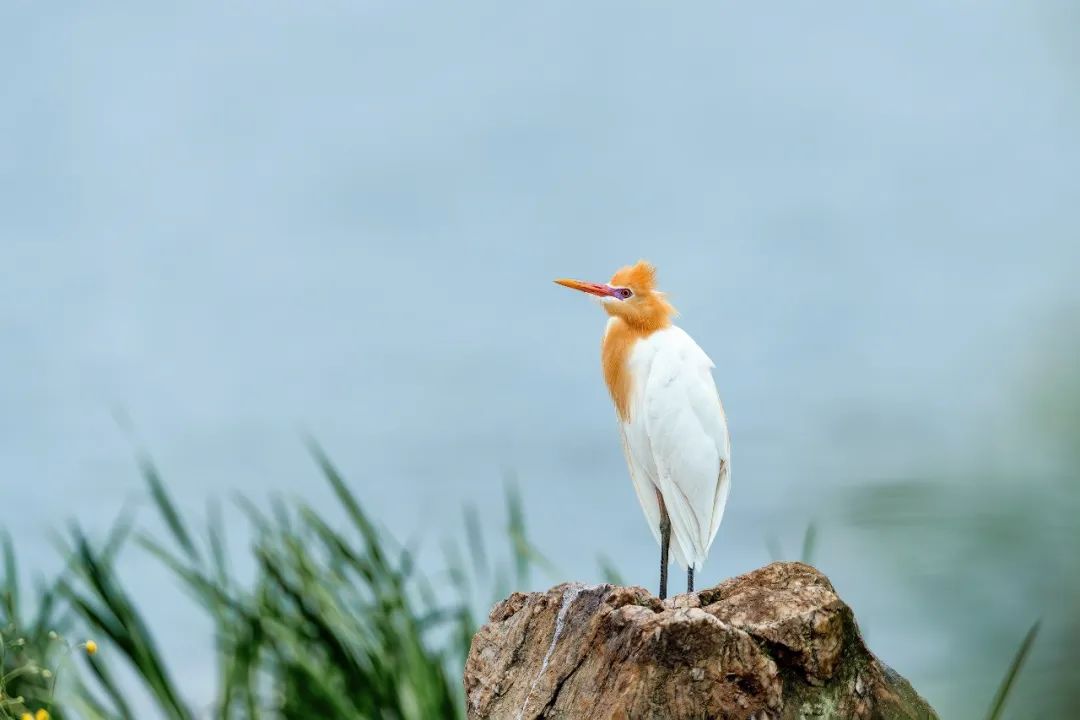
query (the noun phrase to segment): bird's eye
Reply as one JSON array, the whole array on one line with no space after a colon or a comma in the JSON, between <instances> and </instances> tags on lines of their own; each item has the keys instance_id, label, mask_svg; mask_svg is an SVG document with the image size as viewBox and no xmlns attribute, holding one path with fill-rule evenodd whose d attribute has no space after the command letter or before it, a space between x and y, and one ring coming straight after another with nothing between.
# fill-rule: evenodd
<instances>
[{"instance_id":1,"label":"bird's eye","mask_svg":"<svg viewBox=\"0 0 1080 720\"><path fill-rule=\"evenodd\" d=\"M621 299L625 300L631 297L633 293L630 289L626 288L619 288L617 291L617 296Z\"/></svg>"}]
</instances>

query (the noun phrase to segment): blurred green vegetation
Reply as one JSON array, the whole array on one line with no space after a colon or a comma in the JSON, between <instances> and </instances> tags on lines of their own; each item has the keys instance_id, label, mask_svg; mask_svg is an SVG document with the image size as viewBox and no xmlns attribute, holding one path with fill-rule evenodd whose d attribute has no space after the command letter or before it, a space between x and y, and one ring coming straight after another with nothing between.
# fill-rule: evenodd
<instances>
[{"instance_id":1,"label":"blurred green vegetation","mask_svg":"<svg viewBox=\"0 0 1080 720\"><path fill-rule=\"evenodd\" d=\"M1033 353L1019 380L1003 403L1010 411L982 418L979 435L986 439L950 473L933 473L869 485L844 497L847 521L861 532L880 567L902 579L902 591L938 636L951 639L954 648L938 667L920 669L924 675L948 679L947 701L959 717L986 717L986 709L971 698L991 698L996 681L1012 691L1007 708L1000 688L990 705L990 717L1074 717L1080 704L1080 362L1080 338L1070 331L1033 342ZM1016 673L1026 658L1026 670Z\"/></svg>"},{"instance_id":2,"label":"blurred green vegetation","mask_svg":"<svg viewBox=\"0 0 1080 720\"><path fill-rule=\"evenodd\" d=\"M19 580L19 570L10 536L5 533L0 538L4 558L3 571L3 584L0 588L0 718L19 717L28 712L51 711L57 668L67 651L66 642L60 633L70 626L69 618L61 612L56 584L40 585L34 589L34 608L28 608ZM52 711L52 717L61 718L63 713Z\"/></svg>"},{"instance_id":3,"label":"blurred green vegetation","mask_svg":"<svg viewBox=\"0 0 1080 720\"><path fill-rule=\"evenodd\" d=\"M276 503L268 513L241 499L238 503L251 528L256 572L251 582L241 583L230 570L221 511L213 505L205 528L197 532L178 511L153 464L144 459L142 467L155 508L168 530L164 539L134 532L130 516L122 516L104 542L97 546L76 526L62 544L70 563L57 581L36 590L33 617L20 605L19 573L10 541L4 537L3 667L0 718L18 718L43 711L53 718L133 719L139 715L129 696L131 677L144 687L157 716L178 720L201 718L311 718L421 720L464 717L462 667L476 624L473 609L527 583L534 566L550 566L527 540L520 499L512 483L507 486L509 557L491 562L475 511L465 511L469 565L453 544L446 544L449 597L418 570L411 550L398 544L372 521L325 454L312 443L312 452L348 520L345 528L334 528L308 505ZM118 551L134 542L168 568L213 621L217 667L217 692L210 709L193 707L117 569ZM72 646L63 637L76 626L97 642ZM57 676L74 656L80 662L56 688Z\"/></svg>"}]
</instances>

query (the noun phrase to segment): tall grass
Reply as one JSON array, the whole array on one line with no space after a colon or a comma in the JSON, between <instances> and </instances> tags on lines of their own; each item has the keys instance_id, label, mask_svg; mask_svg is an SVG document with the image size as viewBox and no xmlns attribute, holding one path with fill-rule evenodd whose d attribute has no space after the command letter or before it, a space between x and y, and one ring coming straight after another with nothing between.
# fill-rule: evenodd
<instances>
[{"instance_id":1,"label":"tall grass","mask_svg":"<svg viewBox=\"0 0 1080 720\"><path fill-rule=\"evenodd\" d=\"M347 519L343 527L334 527L310 506L277 504L268 513L241 499L237 505L251 528L255 578L241 584L230 571L221 510L213 506L205 528L195 529L177 508L154 465L146 459L141 463L154 508L166 529L162 537L133 532L129 517L122 518L106 541L97 546L77 527L71 530L64 549L71 562L61 578L39 592L36 617L20 616L17 570L10 542L5 539L4 650L5 671L0 719L44 709L54 718L134 720L140 713L130 699L130 675L142 686L157 716L177 720L201 718L333 718L343 720L422 720L465 717L460 675L476 621L472 609L480 600L489 602L526 581L534 565L546 562L527 540L520 500L511 484L507 491L509 557L491 561L475 512L466 512L469 563L454 549L448 549L447 578L438 591L417 566L413 553L377 527L324 452L312 443L311 452ZM171 671L158 640L137 606L116 564L119 548L133 543L169 568L214 624L217 688L211 707L195 706ZM63 634L74 622L101 643L104 652L84 656L85 668L65 685L58 702L54 671L41 669L61 661Z\"/></svg>"}]
</instances>

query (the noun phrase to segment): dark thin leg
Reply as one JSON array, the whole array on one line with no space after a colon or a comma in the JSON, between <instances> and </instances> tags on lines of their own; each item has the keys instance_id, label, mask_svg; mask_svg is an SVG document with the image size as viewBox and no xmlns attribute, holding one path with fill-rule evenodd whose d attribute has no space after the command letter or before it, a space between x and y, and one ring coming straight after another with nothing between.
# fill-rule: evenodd
<instances>
[{"instance_id":1,"label":"dark thin leg","mask_svg":"<svg viewBox=\"0 0 1080 720\"><path fill-rule=\"evenodd\" d=\"M661 528L661 547L660 570L660 579L659 598L662 600L667 597L667 588L670 540L670 523L665 515L662 521Z\"/></svg>"},{"instance_id":2,"label":"dark thin leg","mask_svg":"<svg viewBox=\"0 0 1080 720\"><path fill-rule=\"evenodd\" d=\"M670 538L670 520L663 499L657 489L657 496L659 504L661 516L660 522L661 544L660 571L660 579L659 598L662 600L667 597L667 587L669 556Z\"/></svg>"},{"instance_id":3,"label":"dark thin leg","mask_svg":"<svg viewBox=\"0 0 1080 720\"><path fill-rule=\"evenodd\" d=\"M693 592L694 588L694 568L691 564L688 569L687 578L687 593Z\"/></svg>"}]
</instances>

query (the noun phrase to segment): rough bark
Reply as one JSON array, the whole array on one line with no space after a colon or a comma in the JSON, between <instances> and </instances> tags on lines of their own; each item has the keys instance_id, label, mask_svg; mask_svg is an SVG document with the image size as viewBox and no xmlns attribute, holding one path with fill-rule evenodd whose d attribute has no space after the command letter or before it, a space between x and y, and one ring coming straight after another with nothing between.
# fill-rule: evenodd
<instances>
[{"instance_id":1,"label":"rough bark","mask_svg":"<svg viewBox=\"0 0 1080 720\"><path fill-rule=\"evenodd\" d=\"M473 638L464 678L470 720L530 720L536 718L591 718L616 720L791 719L859 718L887 720L937 718L935 713L904 679L876 659L864 645L852 613L823 574L802 563L775 563L706 590L661 601L640 587L560 585L544 593L515 593L492 608L488 623Z\"/></svg>"}]
</instances>

